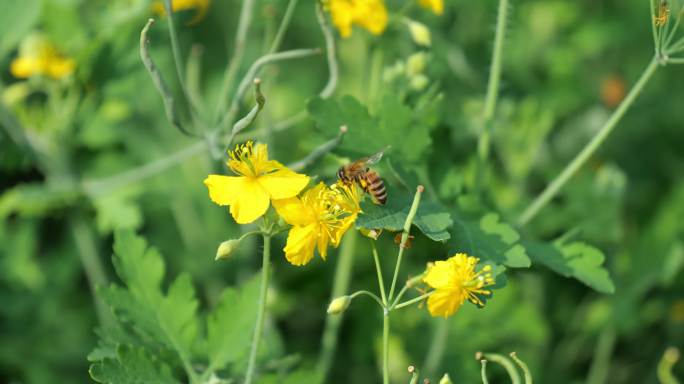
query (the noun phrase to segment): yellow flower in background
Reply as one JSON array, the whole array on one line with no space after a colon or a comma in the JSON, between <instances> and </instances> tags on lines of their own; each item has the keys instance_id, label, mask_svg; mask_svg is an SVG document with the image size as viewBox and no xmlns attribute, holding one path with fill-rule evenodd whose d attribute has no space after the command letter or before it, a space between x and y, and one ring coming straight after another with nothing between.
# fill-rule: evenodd
<instances>
[{"instance_id":1,"label":"yellow flower in background","mask_svg":"<svg viewBox=\"0 0 684 384\"><path fill-rule=\"evenodd\" d=\"M71 75L75 69L75 61L59 54L54 46L42 34L31 34L24 39L19 48L19 55L10 63L10 71L12 75L18 78L27 78L38 75L48 76L54 79L60 79Z\"/></svg>"},{"instance_id":2,"label":"yellow flower in background","mask_svg":"<svg viewBox=\"0 0 684 384\"><path fill-rule=\"evenodd\" d=\"M172 0L172 11L174 12L190 10L197 10L194 16L188 23L188 25L196 24L204 18L210 6L210 0ZM160 16L166 16L163 0L157 0L152 5L152 9L154 13Z\"/></svg>"},{"instance_id":3,"label":"yellow flower in background","mask_svg":"<svg viewBox=\"0 0 684 384\"><path fill-rule=\"evenodd\" d=\"M443 14L444 8L443 0L419 0L419 4L423 7L430 10L436 14L439 15Z\"/></svg>"},{"instance_id":4,"label":"yellow flower in background","mask_svg":"<svg viewBox=\"0 0 684 384\"><path fill-rule=\"evenodd\" d=\"M490 265L486 265L478 272L474 271L480 259L459 252L445 261L438 261L428 269L423 281L436 290L428 297L428 309L431 315L448 317L457 311L463 304L467 300L479 306L485 305L477 295L491 295L491 290L483 289L494 284Z\"/></svg>"},{"instance_id":5,"label":"yellow flower in background","mask_svg":"<svg viewBox=\"0 0 684 384\"><path fill-rule=\"evenodd\" d=\"M273 204L278 214L289 224L293 226L289 232L284 250L286 258L291 264L298 266L305 265L313 258L314 251L316 247L321 258L326 259L328 245L338 246L344 233L350 228L355 221L360 210L359 204L360 194L357 189L356 185L347 186L342 184L337 184L332 187L327 186L322 182L302 194L301 198L293 198L281 200L274 200Z\"/></svg>"},{"instance_id":6,"label":"yellow flower in background","mask_svg":"<svg viewBox=\"0 0 684 384\"><path fill-rule=\"evenodd\" d=\"M353 24L359 25L373 34L378 35L384 31L388 22L388 15L387 10L382 0L328 0L327 6L332 18L332 22L339 31L343 38L351 36Z\"/></svg>"},{"instance_id":7,"label":"yellow flower in background","mask_svg":"<svg viewBox=\"0 0 684 384\"><path fill-rule=\"evenodd\" d=\"M292 171L277 161L268 159L267 144L254 144L251 140L245 144L236 146L235 151L229 151L230 158L227 163L228 167L239 176L209 175L203 182L208 187L210 199L218 205L230 206L230 213L238 224L245 224L253 222L267 211L271 199L287 199L295 196L309 183L309 177Z\"/></svg>"}]
</instances>

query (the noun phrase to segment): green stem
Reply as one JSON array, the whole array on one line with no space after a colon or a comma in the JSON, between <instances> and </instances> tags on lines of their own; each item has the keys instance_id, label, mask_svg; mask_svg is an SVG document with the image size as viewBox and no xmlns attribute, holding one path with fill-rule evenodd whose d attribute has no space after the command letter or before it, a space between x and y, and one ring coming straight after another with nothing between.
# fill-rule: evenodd
<instances>
[{"instance_id":1,"label":"green stem","mask_svg":"<svg viewBox=\"0 0 684 384\"><path fill-rule=\"evenodd\" d=\"M393 302L390 306L392 309L397 304L409 288L413 287L420 282L425 274L426 273L421 273L421 274L412 278L408 280L404 286L399 292L396 296Z\"/></svg>"},{"instance_id":2,"label":"green stem","mask_svg":"<svg viewBox=\"0 0 684 384\"><path fill-rule=\"evenodd\" d=\"M186 102L187 102L192 114L195 112L191 109L195 106L191 104L191 100L184 79L185 66L182 59L182 55L175 27L174 16L172 9L172 0L163 0L164 6L168 19L168 24L169 34L171 42L172 52L178 80Z\"/></svg>"},{"instance_id":3,"label":"green stem","mask_svg":"<svg viewBox=\"0 0 684 384\"><path fill-rule=\"evenodd\" d=\"M362 290L354 292L351 296L350 294L350 299L353 299L361 295L365 295L370 297L378 303L383 310L386 308L385 304L383 303L381 298L369 291L363 290Z\"/></svg>"},{"instance_id":4,"label":"green stem","mask_svg":"<svg viewBox=\"0 0 684 384\"><path fill-rule=\"evenodd\" d=\"M275 53L279 48L281 44L283 38L288 28L293 14L297 4L299 0L289 0L289 2L284 15L282 19L278 30L270 48L268 53Z\"/></svg>"},{"instance_id":5,"label":"green stem","mask_svg":"<svg viewBox=\"0 0 684 384\"><path fill-rule=\"evenodd\" d=\"M511 384L520 384L521 379L519 374L516 369L514 365L510 360L499 354L485 353L483 355L485 360L489 361L494 362L503 366L506 371L511 379Z\"/></svg>"},{"instance_id":6,"label":"green stem","mask_svg":"<svg viewBox=\"0 0 684 384\"><path fill-rule=\"evenodd\" d=\"M232 87L234 81L243 59L249 27L250 26L255 5L255 0L244 0L242 6L236 34L234 46L234 51L223 77L221 89L219 94L219 98L216 107L213 121L218 121L225 111L227 107L227 103L228 93Z\"/></svg>"},{"instance_id":7,"label":"green stem","mask_svg":"<svg viewBox=\"0 0 684 384\"><path fill-rule=\"evenodd\" d=\"M383 315L383 384L389 384L389 323L389 312L385 312Z\"/></svg>"},{"instance_id":8,"label":"green stem","mask_svg":"<svg viewBox=\"0 0 684 384\"><path fill-rule=\"evenodd\" d=\"M596 344L592 361L586 383L589 384L598 384L607 382L610 365L611 355L612 357L616 339L615 331L611 328L607 328L602 331Z\"/></svg>"},{"instance_id":9,"label":"green stem","mask_svg":"<svg viewBox=\"0 0 684 384\"><path fill-rule=\"evenodd\" d=\"M435 291L431 291L420 296L406 301L396 305L389 309L394 310L399 309L413 304L421 301L427 298L432 295Z\"/></svg>"},{"instance_id":10,"label":"green stem","mask_svg":"<svg viewBox=\"0 0 684 384\"><path fill-rule=\"evenodd\" d=\"M424 187L421 185L418 187L404 225L400 243L398 255L391 286L388 298L388 302L392 302L394 292L401 264L403 255L410 232L410 229L418 208Z\"/></svg>"},{"instance_id":11,"label":"green stem","mask_svg":"<svg viewBox=\"0 0 684 384\"><path fill-rule=\"evenodd\" d=\"M387 297L385 291L385 285L380 262L378 254L376 245L374 240L370 239L373 257L374 259L377 277L383 304L386 306L388 302Z\"/></svg>"},{"instance_id":12,"label":"green stem","mask_svg":"<svg viewBox=\"0 0 684 384\"><path fill-rule=\"evenodd\" d=\"M105 287L108 283L104 268L101 262L94 233L84 218L77 216L70 217L70 225L77 249L88 283L93 300L95 304L97 316L100 324L105 325L111 320L108 309L104 303L96 294L98 287Z\"/></svg>"},{"instance_id":13,"label":"green stem","mask_svg":"<svg viewBox=\"0 0 684 384\"><path fill-rule=\"evenodd\" d=\"M524 378L525 384L533 384L533 381L531 373L527 364L517 357L517 353L513 352L509 354L511 355L510 356L513 360L520 368L523 372L523 376Z\"/></svg>"},{"instance_id":14,"label":"green stem","mask_svg":"<svg viewBox=\"0 0 684 384\"><path fill-rule=\"evenodd\" d=\"M486 370L487 360L482 359L481 361L480 359L481 365L481 379L483 384L488 384L488 378L487 380Z\"/></svg>"},{"instance_id":15,"label":"green stem","mask_svg":"<svg viewBox=\"0 0 684 384\"><path fill-rule=\"evenodd\" d=\"M674 366L679 359L680 353L678 349L674 347L667 348L657 366L657 376L660 384L679 384L680 382L674 375L672 371Z\"/></svg>"},{"instance_id":16,"label":"green stem","mask_svg":"<svg viewBox=\"0 0 684 384\"><path fill-rule=\"evenodd\" d=\"M519 218L518 222L521 226L530 222L540 211L560 190L569 180L587 161L606 139L636 99L655 72L658 67L658 59L654 57L651 61L629 93L599 131L583 149L547 187L525 210Z\"/></svg>"},{"instance_id":17,"label":"green stem","mask_svg":"<svg viewBox=\"0 0 684 384\"><path fill-rule=\"evenodd\" d=\"M342 243L335 271L331 296L331 300L343 295L348 291L354 260L354 252L358 235L356 231L350 231L345 237ZM316 367L317 375L321 382L325 382L326 377L330 368L336 349L339 334L339 330L343 317L343 313L335 316L327 316L321 343L321 353Z\"/></svg>"},{"instance_id":18,"label":"green stem","mask_svg":"<svg viewBox=\"0 0 684 384\"><path fill-rule=\"evenodd\" d=\"M482 167L486 163L489 153L490 140L489 133L489 125L494 116L497 101L502 68L502 57L504 40L506 29L508 6L508 0L500 0L498 9L497 22L492 59L492 64L489 77L483 113L483 124L478 143L478 150Z\"/></svg>"},{"instance_id":19,"label":"green stem","mask_svg":"<svg viewBox=\"0 0 684 384\"><path fill-rule=\"evenodd\" d=\"M263 327L267 300L270 264L270 234L263 234L263 248L262 271L259 304L255 328L252 341L245 381L244 384L250 384L253 379L256 367L256 363L257 353L263 331Z\"/></svg>"},{"instance_id":20,"label":"green stem","mask_svg":"<svg viewBox=\"0 0 684 384\"><path fill-rule=\"evenodd\" d=\"M437 370L442 360L449 335L449 326L450 322L446 320L443 320L438 322L438 323L431 340L429 349L423 366L426 373L429 376L433 375Z\"/></svg>"}]
</instances>

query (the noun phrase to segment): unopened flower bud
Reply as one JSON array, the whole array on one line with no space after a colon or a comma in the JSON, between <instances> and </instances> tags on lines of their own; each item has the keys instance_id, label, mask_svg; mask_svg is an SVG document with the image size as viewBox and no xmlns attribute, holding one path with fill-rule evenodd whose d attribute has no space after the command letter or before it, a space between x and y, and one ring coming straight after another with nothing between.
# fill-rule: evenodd
<instances>
[{"instance_id":1,"label":"unopened flower bud","mask_svg":"<svg viewBox=\"0 0 684 384\"><path fill-rule=\"evenodd\" d=\"M429 80L426 76L422 74L417 74L419 75L412 76L410 79L410 85L413 90L420 91L424 89L428 85L429 81Z\"/></svg>"},{"instance_id":2,"label":"unopened flower bud","mask_svg":"<svg viewBox=\"0 0 684 384\"><path fill-rule=\"evenodd\" d=\"M407 23L411 36L414 42L419 45L429 47L431 44L431 35L429 29L423 24L419 22L411 20L408 20Z\"/></svg>"},{"instance_id":3,"label":"unopened flower bud","mask_svg":"<svg viewBox=\"0 0 684 384\"><path fill-rule=\"evenodd\" d=\"M426 66L427 60L427 55L423 52L417 52L408 57L406 64L406 72L407 76L412 77L423 72Z\"/></svg>"},{"instance_id":4,"label":"unopened flower bud","mask_svg":"<svg viewBox=\"0 0 684 384\"><path fill-rule=\"evenodd\" d=\"M443 377L440 379L439 384L453 384L448 374L446 372Z\"/></svg>"},{"instance_id":5,"label":"unopened flower bud","mask_svg":"<svg viewBox=\"0 0 684 384\"><path fill-rule=\"evenodd\" d=\"M239 247L240 243L240 239L232 239L222 242L218 247L216 255L215 260L220 260L229 258Z\"/></svg>"},{"instance_id":6,"label":"unopened flower bud","mask_svg":"<svg viewBox=\"0 0 684 384\"><path fill-rule=\"evenodd\" d=\"M333 299L328 307L327 312L329 314L340 314L344 312L348 307L351 302L351 297L347 295Z\"/></svg>"}]
</instances>

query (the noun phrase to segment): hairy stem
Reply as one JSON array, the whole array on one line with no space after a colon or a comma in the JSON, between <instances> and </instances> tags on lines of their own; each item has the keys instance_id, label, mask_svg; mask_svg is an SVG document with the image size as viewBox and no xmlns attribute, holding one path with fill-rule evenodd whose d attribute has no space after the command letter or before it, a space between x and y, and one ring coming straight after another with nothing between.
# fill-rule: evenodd
<instances>
[{"instance_id":1,"label":"hairy stem","mask_svg":"<svg viewBox=\"0 0 684 384\"><path fill-rule=\"evenodd\" d=\"M263 331L263 327L266 307L270 268L270 250L271 246L270 241L271 236L268 234L263 234L263 250L262 269L260 293L259 300L259 304L256 321L249 358L245 381L244 384L249 384L252 382L256 368L256 361L258 349Z\"/></svg>"},{"instance_id":2,"label":"hairy stem","mask_svg":"<svg viewBox=\"0 0 684 384\"><path fill-rule=\"evenodd\" d=\"M531 221L550 201L570 179L588 160L607 138L624 115L632 105L643 89L655 72L658 67L658 62L656 57L654 57L639 78L626 97L606 122L586 146L582 150L565 168L546 188L524 211L518 219L518 225L525 225Z\"/></svg>"},{"instance_id":3,"label":"hairy stem","mask_svg":"<svg viewBox=\"0 0 684 384\"><path fill-rule=\"evenodd\" d=\"M354 253L358 236L357 231L350 231L343 240L337 262L331 295L331 300L343 295L348 291L354 260ZM343 313L335 316L327 316L321 343L321 353L316 368L317 376L324 383L334 357L338 339L340 326L343 319Z\"/></svg>"}]
</instances>

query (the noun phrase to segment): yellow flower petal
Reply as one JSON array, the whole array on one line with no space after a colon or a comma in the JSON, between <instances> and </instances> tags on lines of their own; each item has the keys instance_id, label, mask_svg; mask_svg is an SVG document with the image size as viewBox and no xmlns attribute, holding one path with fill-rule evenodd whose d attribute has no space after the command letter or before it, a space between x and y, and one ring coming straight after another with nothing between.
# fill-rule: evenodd
<instances>
[{"instance_id":1,"label":"yellow flower petal","mask_svg":"<svg viewBox=\"0 0 684 384\"><path fill-rule=\"evenodd\" d=\"M444 14L443 13L444 9L444 5L443 0L419 0L420 5L425 8L428 9L432 10L432 12L438 15Z\"/></svg>"},{"instance_id":2,"label":"yellow flower petal","mask_svg":"<svg viewBox=\"0 0 684 384\"><path fill-rule=\"evenodd\" d=\"M453 269L452 264L450 260L444 261L436 261L434 265L429 269L427 274L423 279L424 282L432 287L438 289L447 286L453 279Z\"/></svg>"},{"instance_id":3,"label":"yellow flower petal","mask_svg":"<svg viewBox=\"0 0 684 384\"><path fill-rule=\"evenodd\" d=\"M330 238L328 236L322 235L324 236L318 236L317 247L319 254L323 260L326 260L327 256L327 249Z\"/></svg>"},{"instance_id":4,"label":"yellow flower petal","mask_svg":"<svg viewBox=\"0 0 684 384\"><path fill-rule=\"evenodd\" d=\"M238 224L247 224L254 221L265 213L269 206L270 199L268 194L257 181L249 178L244 177L237 180L240 180L239 191L230 204L230 213Z\"/></svg>"},{"instance_id":5,"label":"yellow flower petal","mask_svg":"<svg viewBox=\"0 0 684 384\"><path fill-rule=\"evenodd\" d=\"M294 197L286 199L272 201L274 207L279 216L281 216L289 225L305 226L315 221L315 217L314 214L308 206L304 205L302 201L299 198Z\"/></svg>"},{"instance_id":6,"label":"yellow flower petal","mask_svg":"<svg viewBox=\"0 0 684 384\"><path fill-rule=\"evenodd\" d=\"M309 182L309 177L305 175L296 173L284 167L283 168L271 173L260 176L257 180L265 190L269 193L271 198L276 199L284 199L296 196Z\"/></svg>"},{"instance_id":7,"label":"yellow flower petal","mask_svg":"<svg viewBox=\"0 0 684 384\"><path fill-rule=\"evenodd\" d=\"M204 184L208 187L210 199L215 203L223 206L232 204L236 199L240 191L243 177L215 175L210 175L204 180Z\"/></svg>"},{"instance_id":8,"label":"yellow flower petal","mask_svg":"<svg viewBox=\"0 0 684 384\"><path fill-rule=\"evenodd\" d=\"M465 300L465 298L461 295L459 290L451 290L445 289L443 290L436 290L428 299L428 309L431 315L436 317L441 316L447 317L451 315L461 307Z\"/></svg>"},{"instance_id":9,"label":"yellow flower petal","mask_svg":"<svg viewBox=\"0 0 684 384\"><path fill-rule=\"evenodd\" d=\"M286 258L293 265L299 266L307 264L313 257L314 249L316 245L317 232L315 223L305 226L295 226L290 229L284 250Z\"/></svg>"},{"instance_id":10,"label":"yellow flower petal","mask_svg":"<svg viewBox=\"0 0 684 384\"><path fill-rule=\"evenodd\" d=\"M13 76L17 78L28 78L34 73L39 71L38 66L37 60L32 58L18 57L12 61L10 67L10 71Z\"/></svg>"}]
</instances>

